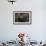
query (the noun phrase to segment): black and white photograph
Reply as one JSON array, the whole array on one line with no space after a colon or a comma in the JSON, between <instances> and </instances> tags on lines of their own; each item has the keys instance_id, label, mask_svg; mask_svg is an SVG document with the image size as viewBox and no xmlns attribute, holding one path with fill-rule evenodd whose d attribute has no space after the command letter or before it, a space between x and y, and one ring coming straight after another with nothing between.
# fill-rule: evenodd
<instances>
[{"instance_id":1,"label":"black and white photograph","mask_svg":"<svg viewBox=\"0 0 46 46\"><path fill-rule=\"evenodd\" d=\"M15 16L16 14L15 18L15 22L29 22L29 13L16 13Z\"/></svg>"},{"instance_id":2,"label":"black and white photograph","mask_svg":"<svg viewBox=\"0 0 46 46\"><path fill-rule=\"evenodd\" d=\"M14 11L13 14L13 24L21 24L19 25L24 24L32 24L32 11Z\"/></svg>"}]
</instances>

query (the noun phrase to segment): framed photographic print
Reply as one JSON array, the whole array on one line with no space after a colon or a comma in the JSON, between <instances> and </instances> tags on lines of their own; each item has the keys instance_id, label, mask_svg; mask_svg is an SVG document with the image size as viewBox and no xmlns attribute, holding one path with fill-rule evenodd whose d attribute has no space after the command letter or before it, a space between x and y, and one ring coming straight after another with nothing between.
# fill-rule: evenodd
<instances>
[{"instance_id":1,"label":"framed photographic print","mask_svg":"<svg viewBox=\"0 0 46 46\"><path fill-rule=\"evenodd\" d=\"M32 11L13 11L13 24L18 25L23 25L32 24Z\"/></svg>"}]
</instances>

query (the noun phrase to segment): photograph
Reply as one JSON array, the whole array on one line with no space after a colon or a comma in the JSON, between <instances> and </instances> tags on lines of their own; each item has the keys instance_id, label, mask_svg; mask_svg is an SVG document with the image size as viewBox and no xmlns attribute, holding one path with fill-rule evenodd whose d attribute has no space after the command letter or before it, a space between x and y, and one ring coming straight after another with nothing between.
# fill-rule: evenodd
<instances>
[{"instance_id":1,"label":"photograph","mask_svg":"<svg viewBox=\"0 0 46 46\"><path fill-rule=\"evenodd\" d=\"M14 11L13 14L13 24L18 24L16 25L20 24L19 25L23 24L27 25L25 24L32 24L32 11Z\"/></svg>"},{"instance_id":2,"label":"photograph","mask_svg":"<svg viewBox=\"0 0 46 46\"><path fill-rule=\"evenodd\" d=\"M16 13L15 16L16 14L15 18L15 22L29 22L29 13Z\"/></svg>"}]
</instances>

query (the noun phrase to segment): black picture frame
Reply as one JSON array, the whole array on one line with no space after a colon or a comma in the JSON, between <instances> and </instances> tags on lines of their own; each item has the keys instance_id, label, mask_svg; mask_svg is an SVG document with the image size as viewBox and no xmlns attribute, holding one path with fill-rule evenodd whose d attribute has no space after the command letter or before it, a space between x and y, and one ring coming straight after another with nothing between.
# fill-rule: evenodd
<instances>
[{"instance_id":1,"label":"black picture frame","mask_svg":"<svg viewBox=\"0 0 46 46\"><path fill-rule=\"evenodd\" d=\"M32 24L32 11L13 11L13 24L16 25L27 25Z\"/></svg>"}]
</instances>

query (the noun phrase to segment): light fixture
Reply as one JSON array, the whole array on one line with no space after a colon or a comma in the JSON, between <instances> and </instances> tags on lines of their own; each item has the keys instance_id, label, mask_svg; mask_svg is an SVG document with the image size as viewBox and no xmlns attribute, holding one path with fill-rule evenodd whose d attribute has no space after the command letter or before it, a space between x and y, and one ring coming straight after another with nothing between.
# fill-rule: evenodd
<instances>
[{"instance_id":1,"label":"light fixture","mask_svg":"<svg viewBox=\"0 0 46 46\"><path fill-rule=\"evenodd\" d=\"M8 2L11 2L12 4L17 1L14 0L8 0Z\"/></svg>"}]
</instances>

